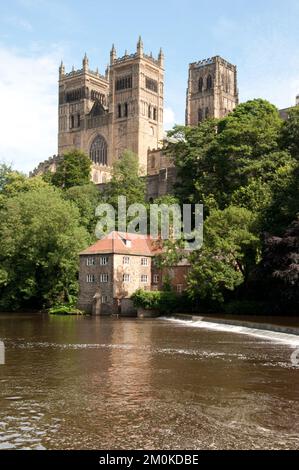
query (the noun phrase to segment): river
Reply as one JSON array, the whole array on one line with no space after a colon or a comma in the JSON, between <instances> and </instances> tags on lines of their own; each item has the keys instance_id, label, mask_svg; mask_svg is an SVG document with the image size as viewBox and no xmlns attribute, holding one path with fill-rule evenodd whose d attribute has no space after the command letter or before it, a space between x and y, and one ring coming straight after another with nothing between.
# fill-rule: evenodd
<instances>
[{"instance_id":1,"label":"river","mask_svg":"<svg viewBox=\"0 0 299 470\"><path fill-rule=\"evenodd\" d=\"M267 449L299 449L299 368L292 364L290 357L296 344L211 328L198 328L192 324L164 319L145 320L84 317L55 317L44 314L30 315L1 314L0 319L0 339L5 343L6 363L0 366L0 449Z\"/></svg>"}]
</instances>

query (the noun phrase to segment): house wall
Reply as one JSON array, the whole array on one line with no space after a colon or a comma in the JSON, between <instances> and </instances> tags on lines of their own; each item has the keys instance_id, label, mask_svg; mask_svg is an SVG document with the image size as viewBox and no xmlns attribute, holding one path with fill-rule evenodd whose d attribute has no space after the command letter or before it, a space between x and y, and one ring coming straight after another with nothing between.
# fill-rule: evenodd
<instances>
[{"instance_id":1,"label":"house wall","mask_svg":"<svg viewBox=\"0 0 299 470\"><path fill-rule=\"evenodd\" d=\"M133 255L129 255L130 264L128 265L123 264L123 259L126 255L114 254L114 298L129 298L137 289L142 288L150 290L151 282L151 257L145 256ZM130 275L130 282L123 282L123 277L124 273ZM141 275L147 275L148 279L146 283L141 283ZM141 261L142 257L148 260L148 266L142 266Z\"/></svg>"},{"instance_id":2,"label":"house wall","mask_svg":"<svg viewBox=\"0 0 299 470\"><path fill-rule=\"evenodd\" d=\"M101 297L107 296L109 300L102 302L101 309L101 314L110 314L115 308L115 304L113 296L113 254L104 255L81 255L80 258L79 283L79 293L78 308L88 313L92 313L93 298L96 293L100 293ZM108 273L108 282L103 284L100 280L100 275ZM107 256L108 260L108 264L104 266L100 265L100 257ZM87 282L87 275L95 275L95 282ZM95 264L90 266L86 265L89 258L94 258Z\"/></svg>"}]
</instances>

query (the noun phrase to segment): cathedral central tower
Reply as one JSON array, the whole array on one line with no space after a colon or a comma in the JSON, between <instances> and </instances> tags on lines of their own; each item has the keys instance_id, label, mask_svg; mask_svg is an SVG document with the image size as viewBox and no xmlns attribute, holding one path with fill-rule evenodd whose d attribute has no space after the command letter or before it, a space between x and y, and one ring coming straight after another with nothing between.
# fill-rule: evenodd
<instances>
[{"instance_id":1,"label":"cathedral central tower","mask_svg":"<svg viewBox=\"0 0 299 470\"><path fill-rule=\"evenodd\" d=\"M87 55L83 58L82 69L65 73L65 68L62 63L59 70L59 121L58 154L62 155L68 151L77 148L89 155L93 163L92 178L95 183L103 183L109 178L113 162L120 157L125 150L131 150L137 154L141 171L146 174L148 150L159 148L163 135L164 87L164 56L161 49L157 58L145 53L142 41L139 37L136 52L118 58L114 45L110 53L110 63L104 75L90 70Z\"/></svg>"}]
</instances>

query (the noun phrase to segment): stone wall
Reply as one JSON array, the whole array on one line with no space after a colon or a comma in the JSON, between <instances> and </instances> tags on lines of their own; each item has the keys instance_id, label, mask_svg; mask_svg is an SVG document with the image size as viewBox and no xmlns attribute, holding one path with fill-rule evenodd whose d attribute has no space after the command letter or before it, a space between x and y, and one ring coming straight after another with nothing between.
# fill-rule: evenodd
<instances>
[{"instance_id":1,"label":"stone wall","mask_svg":"<svg viewBox=\"0 0 299 470\"><path fill-rule=\"evenodd\" d=\"M57 165L61 162L63 157L62 157L58 155L53 155L53 156L46 160L40 163L39 164L29 175L31 177L37 176L41 176L48 172L54 173L57 169Z\"/></svg>"},{"instance_id":2,"label":"stone wall","mask_svg":"<svg viewBox=\"0 0 299 470\"><path fill-rule=\"evenodd\" d=\"M115 308L115 304L113 294L113 257L111 254L105 255L107 254L99 255L80 255L79 282L79 294L78 307L88 313L92 313L93 297L98 291L102 297L107 297L107 299L101 301L101 314L111 314ZM108 274L108 282L104 283L100 281L100 274ZM100 258L108 256L108 265L100 265ZM87 282L87 275L95 275L95 282ZM86 260L94 258L95 265L88 265Z\"/></svg>"}]
</instances>

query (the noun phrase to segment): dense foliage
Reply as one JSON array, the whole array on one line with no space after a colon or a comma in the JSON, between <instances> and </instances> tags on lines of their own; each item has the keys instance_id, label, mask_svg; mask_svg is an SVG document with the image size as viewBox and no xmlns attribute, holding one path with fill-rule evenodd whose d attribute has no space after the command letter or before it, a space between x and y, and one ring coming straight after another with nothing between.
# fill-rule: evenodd
<instances>
[{"instance_id":1,"label":"dense foliage","mask_svg":"<svg viewBox=\"0 0 299 470\"><path fill-rule=\"evenodd\" d=\"M74 186L81 186L90 183L91 161L87 155L82 152L78 150L74 150L65 154L63 158L57 167L56 171L51 178L51 182L56 186L63 189L67 189Z\"/></svg>"},{"instance_id":2,"label":"dense foliage","mask_svg":"<svg viewBox=\"0 0 299 470\"><path fill-rule=\"evenodd\" d=\"M188 291L190 296L214 308L222 308L223 303L240 301L254 304L255 300L270 302L271 297L277 299L277 295L273 296L278 284L278 278L283 275L286 259L284 239L287 227L296 219L299 209L298 195L299 181L299 107L290 111L289 118L285 123L280 119L277 109L269 103L260 99L241 104L229 116L220 120L208 120L193 128L177 126L170 133L172 138L167 150L173 157L178 170L179 182L176 188L176 195L182 203L203 203L205 210L204 243L202 250L194 252L190 256L192 267L189 277ZM293 302L293 310L299 310L298 299L295 293L298 288L290 276L284 275L283 288L281 279L280 287ZM292 240L293 245L291 269L292 273L298 271L298 233L296 242ZM277 240L276 236L282 236L282 242L275 245L276 253L274 257L273 240ZM283 302L276 309L283 312ZM275 257L276 263L271 270L270 266ZM266 289L262 288L262 279L267 285Z\"/></svg>"},{"instance_id":3,"label":"dense foliage","mask_svg":"<svg viewBox=\"0 0 299 470\"><path fill-rule=\"evenodd\" d=\"M113 164L112 178L105 189L105 201L110 204L115 208L117 208L119 196L126 196L127 200L127 207L132 204L145 203L145 191L146 193L145 180L140 175L140 170L137 155L130 151L125 151L120 159Z\"/></svg>"},{"instance_id":4,"label":"dense foliage","mask_svg":"<svg viewBox=\"0 0 299 470\"><path fill-rule=\"evenodd\" d=\"M267 235L264 244L263 257L258 274L258 281L260 285L260 290L266 293L266 298L269 303L275 302L278 310L284 310L290 313L298 313L299 299L299 215L296 220L289 226L281 236Z\"/></svg>"},{"instance_id":5,"label":"dense foliage","mask_svg":"<svg viewBox=\"0 0 299 470\"><path fill-rule=\"evenodd\" d=\"M0 193L0 309L14 309L30 307L40 308L46 306L50 306L57 302L71 301L77 294L78 253L89 244L89 235L85 228L81 226L79 211L72 203L65 200L60 191L38 178L29 179L21 175L11 174L8 169L5 182Z\"/></svg>"},{"instance_id":6,"label":"dense foliage","mask_svg":"<svg viewBox=\"0 0 299 470\"><path fill-rule=\"evenodd\" d=\"M169 314L175 312L177 309L179 298L180 297L171 291L146 291L142 289L138 289L132 296L132 299L135 307L139 307L150 310L154 310L161 314Z\"/></svg>"}]
</instances>

